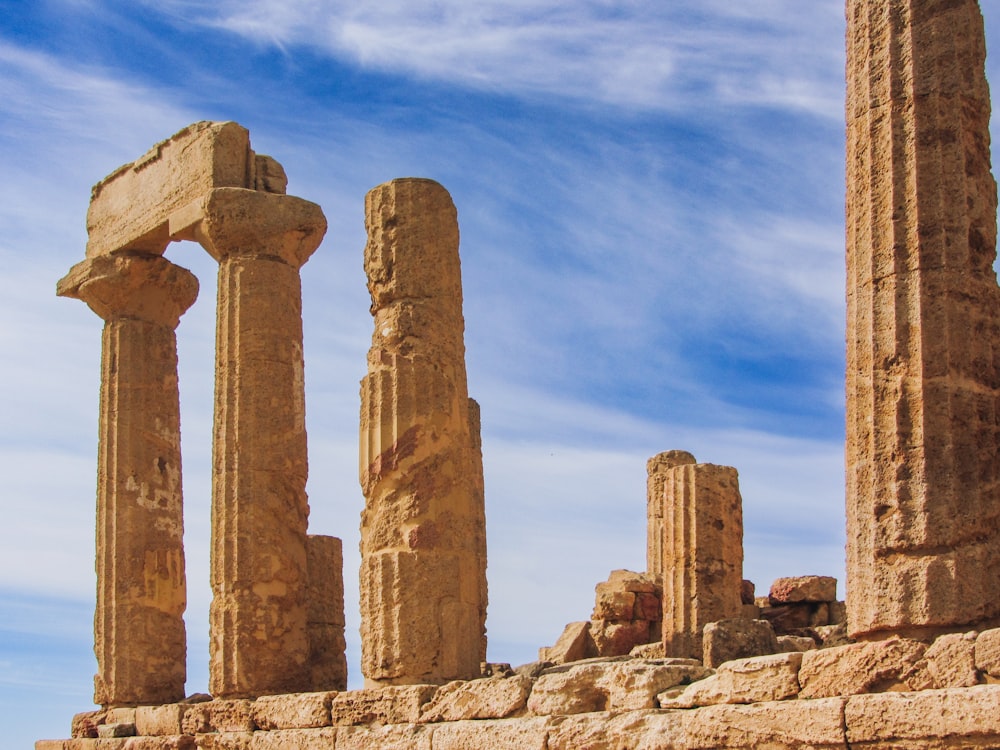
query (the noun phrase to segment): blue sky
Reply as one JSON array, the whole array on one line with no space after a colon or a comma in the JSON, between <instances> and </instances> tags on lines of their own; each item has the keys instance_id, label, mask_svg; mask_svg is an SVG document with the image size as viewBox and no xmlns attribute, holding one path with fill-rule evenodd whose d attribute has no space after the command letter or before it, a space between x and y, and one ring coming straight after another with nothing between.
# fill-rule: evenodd
<instances>
[{"instance_id":1,"label":"blue sky","mask_svg":"<svg viewBox=\"0 0 1000 750\"><path fill-rule=\"evenodd\" d=\"M83 256L90 185L191 121L235 119L250 130L253 147L285 165L291 193L320 203L330 223L325 241L303 270L312 531L344 538L350 670L358 685L357 544L361 496L357 479L358 389L372 327L362 266L364 193L394 176L430 176L450 190L460 214L470 392L482 405L489 544L489 659L522 664L555 640L566 622L588 618L595 584L615 568L644 569L646 458L665 449L689 449L702 461L738 467L744 501L746 574L763 591L776 576L816 573L843 577L843 8L841 0L674 0L509 0L355 3L314 0L0 0L0 301L2 526L0 530L0 709L11 746L68 734L70 715L91 706L94 512L100 321L83 303L54 297L55 281ZM167 256L200 276L201 296L179 325L188 572L189 692L206 690L210 456L215 263L197 245L171 246ZM1000 40L1000 8L985 7L989 36ZM991 78L1000 81L1000 64L990 57Z\"/></svg>"}]
</instances>

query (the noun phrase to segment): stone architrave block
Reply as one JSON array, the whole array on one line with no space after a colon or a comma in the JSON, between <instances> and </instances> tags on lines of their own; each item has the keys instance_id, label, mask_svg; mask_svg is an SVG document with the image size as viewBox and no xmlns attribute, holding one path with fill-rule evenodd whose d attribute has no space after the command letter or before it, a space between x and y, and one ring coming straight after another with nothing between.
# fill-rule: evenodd
<instances>
[{"instance_id":1,"label":"stone architrave block","mask_svg":"<svg viewBox=\"0 0 1000 750\"><path fill-rule=\"evenodd\" d=\"M501 748L505 750L554 750L548 739L553 722L547 717L507 720L459 721L436 725L433 729L433 750L493 750Z\"/></svg>"},{"instance_id":2,"label":"stone architrave block","mask_svg":"<svg viewBox=\"0 0 1000 750\"><path fill-rule=\"evenodd\" d=\"M836 601L836 594L837 582L836 578L821 576L780 577L772 583L769 594L769 600L772 606L795 603L808 602L831 602Z\"/></svg>"},{"instance_id":3,"label":"stone architrave block","mask_svg":"<svg viewBox=\"0 0 1000 750\"><path fill-rule=\"evenodd\" d=\"M550 647L544 647L539 650L539 660L551 662L557 664L576 661L586 658L597 656L596 647L590 634L590 621L568 623L554 646Z\"/></svg>"},{"instance_id":4,"label":"stone architrave block","mask_svg":"<svg viewBox=\"0 0 1000 750\"><path fill-rule=\"evenodd\" d=\"M1000 629L991 629L979 633L976 640L974 654L976 668L984 674L988 680L1000 680Z\"/></svg>"},{"instance_id":5,"label":"stone architrave block","mask_svg":"<svg viewBox=\"0 0 1000 750\"><path fill-rule=\"evenodd\" d=\"M725 703L732 704L743 704L783 700L795 697L799 692L798 672L802 661L802 653L783 653L730 661L722 664L715 674L688 686L678 695L674 695L675 690L658 698L661 708L691 708Z\"/></svg>"},{"instance_id":6,"label":"stone architrave block","mask_svg":"<svg viewBox=\"0 0 1000 750\"><path fill-rule=\"evenodd\" d=\"M845 715L848 741L851 747L878 748L882 750L893 748L944 748L999 747L1000 740L1000 685L982 685L974 687L912 692L890 692L848 697Z\"/></svg>"},{"instance_id":7,"label":"stone architrave block","mask_svg":"<svg viewBox=\"0 0 1000 750\"><path fill-rule=\"evenodd\" d=\"M338 693L329 691L295 694L261 696L253 702L251 713L254 724L261 730L299 729L331 726L331 705L333 697Z\"/></svg>"},{"instance_id":8,"label":"stone architrave block","mask_svg":"<svg viewBox=\"0 0 1000 750\"><path fill-rule=\"evenodd\" d=\"M707 624L703 632L703 648L702 661L705 666L713 669L728 661L776 653L778 649L777 639L773 628L770 623L764 620L748 620L736 618L723 620Z\"/></svg>"},{"instance_id":9,"label":"stone architrave block","mask_svg":"<svg viewBox=\"0 0 1000 750\"><path fill-rule=\"evenodd\" d=\"M806 652L802 656L802 664L799 674L802 698L821 698L893 690L921 690L932 686L925 669L923 659L927 646L921 642L895 637L885 641L864 642Z\"/></svg>"},{"instance_id":10,"label":"stone architrave block","mask_svg":"<svg viewBox=\"0 0 1000 750\"><path fill-rule=\"evenodd\" d=\"M975 660L976 632L960 634L949 634L938 637L923 654L927 672L933 682L933 687L941 689L973 686L979 683Z\"/></svg>"},{"instance_id":11,"label":"stone architrave block","mask_svg":"<svg viewBox=\"0 0 1000 750\"><path fill-rule=\"evenodd\" d=\"M716 750L720 748L766 748L770 750L799 750L808 748L815 750L848 750L843 730L845 701L842 697L809 701L794 700L741 705L721 704L683 712L684 740L683 747L687 750Z\"/></svg>"},{"instance_id":12,"label":"stone architrave block","mask_svg":"<svg viewBox=\"0 0 1000 750\"><path fill-rule=\"evenodd\" d=\"M343 726L338 728L335 744L336 750L416 750L432 750L432 737L436 732L435 725L418 725L403 723L404 724L361 726Z\"/></svg>"},{"instance_id":13,"label":"stone architrave block","mask_svg":"<svg viewBox=\"0 0 1000 750\"><path fill-rule=\"evenodd\" d=\"M510 677L497 677L468 681L456 681L439 687L432 700L423 708L421 722L451 722L478 719L501 719L515 714L525 708L534 680L525 676L515 675Z\"/></svg>"},{"instance_id":14,"label":"stone architrave block","mask_svg":"<svg viewBox=\"0 0 1000 750\"><path fill-rule=\"evenodd\" d=\"M418 723L421 719L422 709L433 697L439 687L432 685L414 685L410 686L392 686L339 693L333 696L331 703L331 718L334 725L344 726L376 723L395 724Z\"/></svg>"},{"instance_id":15,"label":"stone architrave block","mask_svg":"<svg viewBox=\"0 0 1000 750\"><path fill-rule=\"evenodd\" d=\"M170 241L168 223L170 216L217 187L253 188L256 161L250 146L248 130L233 122L200 122L189 126L154 147L135 162L124 165L94 186L87 218L88 239L86 257L91 258L126 249L161 253Z\"/></svg>"}]
</instances>

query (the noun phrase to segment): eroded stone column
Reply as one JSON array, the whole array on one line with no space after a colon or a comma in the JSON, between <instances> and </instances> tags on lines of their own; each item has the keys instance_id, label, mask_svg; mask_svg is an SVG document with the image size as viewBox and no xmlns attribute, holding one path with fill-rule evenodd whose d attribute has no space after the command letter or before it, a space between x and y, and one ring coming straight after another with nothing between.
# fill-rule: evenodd
<instances>
[{"instance_id":1,"label":"eroded stone column","mask_svg":"<svg viewBox=\"0 0 1000 750\"><path fill-rule=\"evenodd\" d=\"M878 637L894 633L922 636L946 629L965 629L1000 618L1000 325L1000 296L993 267L996 254L996 186L990 171L989 138L990 96L984 74L985 47L982 17L976 0L848 0L847 189L847 601L850 633L856 637Z\"/></svg>"},{"instance_id":2,"label":"eroded stone column","mask_svg":"<svg viewBox=\"0 0 1000 750\"><path fill-rule=\"evenodd\" d=\"M219 263L211 567L213 598L210 610L210 692L217 697L243 697L309 690L307 523L309 509L306 494L307 462L300 268L319 245L327 226L320 207L297 197L235 188L218 188L190 210L191 225L180 234L197 239Z\"/></svg>"},{"instance_id":3,"label":"eroded stone column","mask_svg":"<svg viewBox=\"0 0 1000 750\"><path fill-rule=\"evenodd\" d=\"M695 457L687 451L672 450L658 454L647 461L647 572L658 582L663 573L663 535L664 487L667 473L676 466L697 463Z\"/></svg>"},{"instance_id":4,"label":"eroded stone column","mask_svg":"<svg viewBox=\"0 0 1000 750\"><path fill-rule=\"evenodd\" d=\"M471 409L466 380L458 226L455 208L445 188L427 179L402 179L376 187L366 195L367 244L364 258L375 324L367 374L361 385L360 478L366 501L361 530L362 671L369 684L435 683L477 677L485 649L485 531L481 458L478 434L478 409Z\"/></svg>"},{"instance_id":5,"label":"eroded stone column","mask_svg":"<svg viewBox=\"0 0 1000 750\"><path fill-rule=\"evenodd\" d=\"M347 690L347 677L342 542L339 538L320 535L308 535L307 542L309 585L308 600L308 633L310 648L310 691Z\"/></svg>"},{"instance_id":6,"label":"eroded stone column","mask_svg":"<svg viewBox=\"0 0 1000 750\"><path fill-rule=\"evenodd\" d=\"M170 703L183 699L186 675L186 642L183 615L187 603L184 564L179 404L175 329L181 316L197 298L198 282L190 272L157 255L127 251L79 262L57 286L58 295L82 299L104 320L98 458L97 528L97 604L95 618L95 650L99 668L95 680L95 703L106 706Z\"/></svg>"},{"instance_id":7,"label":"eroded stone column","mask_svg":"<svg viewBox=\"0 0 1000 750\"><path fill-rule=\"evenodd\" d=\"M708 623L740 616L742 611L741 595L743 550L742 504L736 468L707 464L680 464L663 473L663 639L666 656L701 659L702 655L702 631Z\"/></svg>"}]
</instances>

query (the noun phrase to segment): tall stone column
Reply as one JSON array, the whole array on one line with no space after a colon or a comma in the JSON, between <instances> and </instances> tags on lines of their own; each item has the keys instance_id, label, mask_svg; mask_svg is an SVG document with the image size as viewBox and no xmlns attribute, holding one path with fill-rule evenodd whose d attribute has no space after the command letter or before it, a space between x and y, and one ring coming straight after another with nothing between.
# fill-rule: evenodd
<instances>
[{"instance_id":1,"label":"tall stone column","mask_svg":"<svg viewBox=\"0 0 1000 750\"><path fill-rule=\"evenodd\" d=\"M183 615L186 605L185 562L182 537L183 531L179 404L175 329L181 316L197 298L198 284L194 275L157 255L127 251L79 262L57 286L58 295L82 299L104 320L98 454L97 529L97 604L95 618L95 650L99 668L95 680L95 703L106 706L171 703L183 699L186 675L186 641Z\"/></svg>"},{"instance_id":2,"label":"tall stone column","mask_svg":"<svg viewBox=\"0 0 1000 750\"><path fill-rule=\"evenodd\" d=\"M710 622L739 617L742 612L741 594L743 554L742 504L736 468L707 464L680 464L663 473L663 641L666 655L675 657L702 658L702 630Z\"/></svg>"},{"instance_id":3,"label":"tall stone column","mask_svg":"<svg viewBox=\"0 0 1000 750\"><path fill-rule=\"evenodd\" d=\"M217 697L251 697L269 693L306 691L311 686L308 637L307 476L300 268L321 242L327 225L320 207L297 197L235 188L217 188L191 210L195 221L181 235L194 237L219 262L213 483L210 632L210 692Z\"/></svg>"},{"instance_id":4,"label":"tall stone column","mask_svg":"<svg viewBox=\"0 0 1000 750\"><path fill-rule=\"evenodd\" d=\"M689 452L676 450L672 450L658 454L647 461L647 572L659 583L664 572L663 563L663 534L664 498L666 478L670 470L677 466L697 463L695 457Z\"/></svg>"},{"instance_id":5,"label":"tall stone column","mask_svg":"<svg viewBox=\"0 0 1000 750\"><path fill-rule=\"evenodd\" d=\"M485 521L478 434L478 408L470 411L464 357L464 328L456 210L446 190L430 180L403 178L376 187L366 195L366 223L369 235L364 257L375 327L368 359L368 373L361 383L360 481L366 498L361 530L362 671L368 684L436 683L476 677L484 654L486 595Z\"/></svg>"},{"instance_id":6,"label":"tall stone column","mask_svg":"<svg viewBox=\"0 0 1000 750\"><path fill-rule=\"evenodd\" d=\"M871 639L895 633L921 637L998 621L1000 610L1000 297L993 265L996 255L996 185L990 171L989 136L990 96L984 74L984 25L976 0L848 0L847 5L847 432L846 449L848 540L847 601L850 634Z\"/></svg>"}]
</instances>

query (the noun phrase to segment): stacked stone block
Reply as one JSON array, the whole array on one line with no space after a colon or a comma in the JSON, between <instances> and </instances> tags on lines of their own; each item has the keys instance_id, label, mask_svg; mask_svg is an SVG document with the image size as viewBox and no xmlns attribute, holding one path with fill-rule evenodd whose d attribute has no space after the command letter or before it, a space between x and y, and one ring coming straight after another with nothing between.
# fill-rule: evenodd
<instances>
[{"instance_id":1,"label":"stacked stone block","mask_svg":"<svg viewBox=\"0 0 1000 750\"><path fill-rule=\"evenodd\" d=\"M802 634L811 628L842 624L845 620L845 609L843 603L837 600L837 582L835 578L822 576L802 576L776 579L772 585L768 596L760 601L760 616L770 622L778 635L789 635Z\"/></svg>"}]
</instances>

